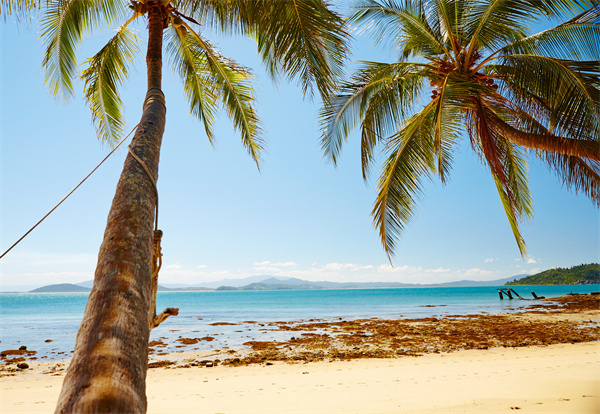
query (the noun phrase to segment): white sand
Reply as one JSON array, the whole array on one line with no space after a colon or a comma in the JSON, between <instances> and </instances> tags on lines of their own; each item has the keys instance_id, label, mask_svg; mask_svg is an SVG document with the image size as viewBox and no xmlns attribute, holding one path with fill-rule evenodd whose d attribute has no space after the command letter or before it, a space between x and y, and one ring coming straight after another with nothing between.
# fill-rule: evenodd
<instances>
[{"instance_id":1,"label":"white sand","mask_svg":"<svg viewBox=\"0 0 600 414\"><path fill-rule=\"evenodd\" d=\"M600 413L600 342L536 347L464 351L443 355L427 355L415 358L356 360L343 362L234 367L155 369L148 371L148 392L149 413L377 413L570 413ZM52 376L37 369L17 376L0 378L0 413L53 413L63 376Z\"/></svg>"}]
</instances>

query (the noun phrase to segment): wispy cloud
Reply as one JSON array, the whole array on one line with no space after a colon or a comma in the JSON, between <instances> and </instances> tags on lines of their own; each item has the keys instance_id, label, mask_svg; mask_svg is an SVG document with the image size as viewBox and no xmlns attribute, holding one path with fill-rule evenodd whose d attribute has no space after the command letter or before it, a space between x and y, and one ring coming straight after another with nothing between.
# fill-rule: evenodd
<instances>
[{"instance_id":1,"label":"wispy cloud","mask_svg":"<svg viewBox=\"0 0 600 414\"><path fill-rule=\"evenodd\" d=\"M280 267L287 267L296 266L295 262L288 261L290 262L284 262L276 263L268 261L264 261L262 262L257 262L253 264L256 266L261 266Z\"/></svg>"},{"instance_id":2,"label":"wispy cloud","mask_svg":"<svg viewBox=\"0 0 600 414\"><path fill-rule=\"evenodd\" d=\"M466 278L481 277L485 277L497 274L495 272L481 269L477 268L473 268L466 270L463 274Z\"/></svg>"}]
</instances>

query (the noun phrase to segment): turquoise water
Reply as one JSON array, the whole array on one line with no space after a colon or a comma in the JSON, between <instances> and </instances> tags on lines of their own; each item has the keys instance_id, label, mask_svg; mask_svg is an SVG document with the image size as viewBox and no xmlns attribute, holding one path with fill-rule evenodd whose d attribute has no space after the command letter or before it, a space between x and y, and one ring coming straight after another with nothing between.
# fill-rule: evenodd
<instances>
[{"instance_id":1,"label":"turquoise water","mask_svg":"<svg viewBox=\"0 0 600 414\"><path fill-rule=\"evenodd\" d=\"M279 321L295 321L311 319L410 318L479 313L498 313L519 311L522 306L532 304L536 301L500 300L495 287L446 287L437 288L350 289L338 290L235 291L183 292L159 292L157 302L158 312L167 307L176 307L180 309L179 316L170 318L152 332L151 339L162 339L173 351L178 337L192 337L215 336L216 341L198 344L203 349L214 349L226 346L239 347L242 343L251 339L268 340L282 333L259 331L259 325L243 323L248 320L261 323ZM14 349L26 344L28 349L38 351L38 357L44 356L50 359L63 359L74 347L76 334L85 308L88 293L0 293L0 349ZM540 286L514 287L522 297L531 298L530 291L535 291L537 295L549 298L571 293L587 293L600 290L598 285L565 285L561 286ZM228 322L236 325L210 326L214 322Z\"/></svg>"}]
</instances>

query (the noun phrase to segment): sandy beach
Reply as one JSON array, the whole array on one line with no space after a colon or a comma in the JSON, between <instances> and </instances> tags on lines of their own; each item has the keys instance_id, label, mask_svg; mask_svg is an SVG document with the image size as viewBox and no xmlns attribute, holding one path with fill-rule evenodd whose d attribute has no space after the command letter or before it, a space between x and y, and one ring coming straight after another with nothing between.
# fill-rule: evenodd
<instances>
[{"instance_id":1,"label":"sandy beach","mask_svg":"<svg viewBox=\"0 0 600 414\"><path fill-rule=\"evenodd\" d=\"M225 361L221 355L187 352L152 357L156 365L147 372L148 413L486 413L528 412L535 413L600 413L600 344L597 340L599 313L596 299L584 302L569 300L561 306L549 305L543 310L536 308L522 314L488 316L474 315L445 320L392 321L360 321L363 327L349 343L330 340L324 348L323 340L333 336L326 333L357 327L339 322L327 325L316 321L321 336L308 332L305 341L294 340L282 343L250 343L251 350L224 352L231 357ZM0 413L52 413L55 407L67 362L28 361L29 369L17 370L9 363L0 373ZM418 341L408 338L413 348L402 347L395 357L390 357L389 344L416 327L413 336L429 338ZM367 324L377 334L365 335ZM478 333L467 330L465 324L474 326ZM451 338L455 331L463 343ZM371 337L371 343L356 342ZM509 333L502 323L513 328ZM296 328L279 323L287 329Z\"/></svg>"},{"instance_id":2,"label":"sandy beach","mask_svg":"<svg viewBox=\"0 0 600 414\"><path fill-rule=\"evenodd\" d=\"M488 350L473 350L394 359L367 359L299 364L282 363L233 367L154 369L148 370L148 413L414 413L506 413L515 411L537 413L600 413L600 343L593 343L561 344L544 347L500 348ZM0 379L1 393L0 413L53 413L64 374L52 375L33 371L27 374Z\"/></svg>"}]
</instances>

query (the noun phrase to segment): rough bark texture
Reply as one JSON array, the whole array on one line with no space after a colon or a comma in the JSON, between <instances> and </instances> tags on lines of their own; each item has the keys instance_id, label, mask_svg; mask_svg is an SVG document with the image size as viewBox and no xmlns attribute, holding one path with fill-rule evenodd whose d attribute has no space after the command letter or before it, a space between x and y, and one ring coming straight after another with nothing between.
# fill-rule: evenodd
<instances>
[{"instance_id":1,"label":"rough bark texture","mask_svg":"<svg viewBox=\"0 0 600 414\"><path fill-rule=\"evenodd\" d=\"M589 139L575 139L556 136L527 133L514 128L503 122L497 122L497 125L507 139L516 144L529 148L542 150L556 153L599 161L600 159L600 143Z\"/></svg>"},{"instance_id":2,"label":"rough bark texture","mask_svg":"<svg viewBox=\"0 0 600 414\"><path fill-rule=\"evenodd\" d=\"M145 387L148 355L147 350L150 329L148 322L151 293L152 242L156 197L153 183L140 163L129 154L126 159L109 215L104 237L99 254L94 283L77 337L74 355L65 377L55 413L145 413L147 406ZM132 150L143 162L157 181L159 154L165 125L166 111L160 87L160 71L163 24L159 6L156 2L153 7L149 7L149 29L148 60L149 89L145 103L142 118L131 145Z\"/></svg>"}]
</instances>

